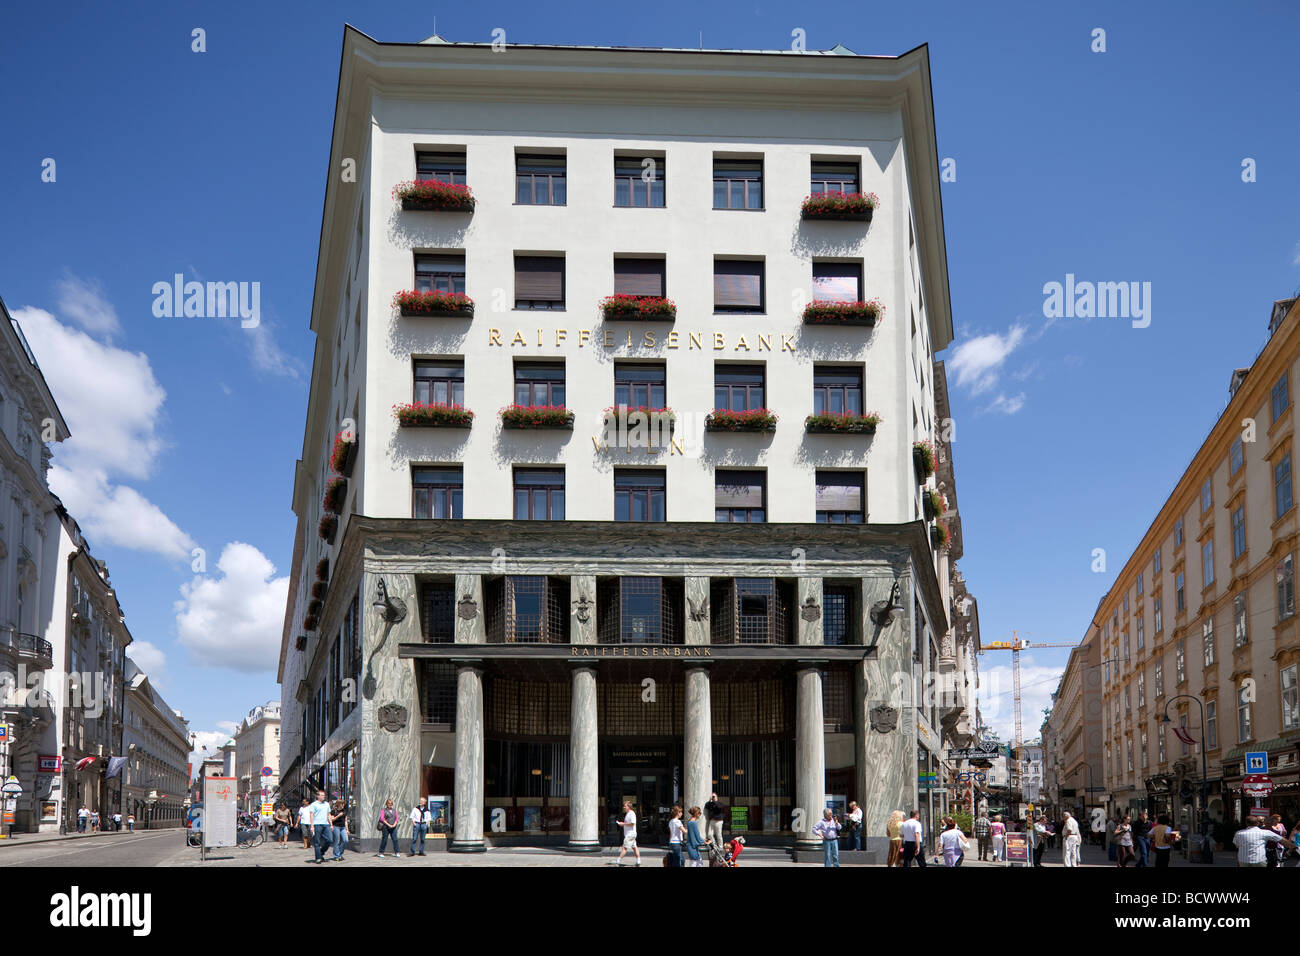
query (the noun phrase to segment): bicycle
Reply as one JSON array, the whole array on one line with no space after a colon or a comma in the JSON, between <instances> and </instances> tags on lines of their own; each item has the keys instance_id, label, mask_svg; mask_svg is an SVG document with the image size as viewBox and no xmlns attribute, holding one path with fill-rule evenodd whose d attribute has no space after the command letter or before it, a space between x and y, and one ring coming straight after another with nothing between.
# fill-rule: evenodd
<instances>
[{"instance_id":1,"label":"bicycle","mask_svg":"<svg viewBox=\"0 0 1300 956\"><path fill-rule=\"evenodd\" d=\"M240 827L237 831L237 844L242 847L246 848L259 846L266 842L266 837L265 828L259 826L255 827Z\"/></svg>"}]
</instances>

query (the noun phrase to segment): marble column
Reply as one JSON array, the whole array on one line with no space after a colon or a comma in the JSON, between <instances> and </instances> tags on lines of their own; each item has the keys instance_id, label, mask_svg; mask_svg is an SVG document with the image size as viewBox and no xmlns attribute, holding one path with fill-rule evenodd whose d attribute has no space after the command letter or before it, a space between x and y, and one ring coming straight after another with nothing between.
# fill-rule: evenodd
<instances>
[{"instance_id":1,"label":"marble column","mask_svg":"<svg viewBox=\"0 0 1300 956\"><path fill-rule=\"evenodd\" d=\"M465 643L477 644L486 643L485 614L481 574L459 574L455 574L455 599L457 603L457 611L454 622L454 638L456 644Z\"/></svg>"},{"instance_id":2,"label":"marble column","mask_svg":"<svg viewBox=\"0 0 1300 956\"><path fill-rule=\"evenodd\" d=\"M683 760L684 766L683 808L687 810L692 806L703 806L711 794L713 782L710 676L707 667L689 666L685 673L685 734Z\"/></svg>"},{"instance_id":3,"label":"marble column","mask_svg":"<svg viewBox=\"0 0 1300 956\"><path fill-rule=\"evenodd\" d=\"M686 576L684 580L684 594L686 606L684 643L688 645L706 644L711 643L711 611L709 607L710 589L710 578L702 576Z\"/></svg>"},{"instance_id":4,"label":"marble column","mask_svg":"<svg viewBox=\"0 0 1300 956\"><path fill-rule=\"evenodd\" d=\"M570 823L569 850L577 852L599 852L599 744L597 728L597 705L596 670L592 667L578 667L573 670L571 681L570 797L569 815Z\"/></svg>"},{"instance_id":5,"label":"marble column","mask_svg":"<svg viewBox=\"0 0 1300 956\"><path fill-rule=\"evenodd\" d=\"M894 810L910 811L916 807L916 780L915 709L912 692L913 685L912 636L913 599L910 573L901 574L898 603L904 606L886 627L878 627L869 619L871 604L887 599L894 581L894 572L882 569L881 573L863 579L863 632L876 647L876 655L861 662L855 676L855 731L857 754L856 776L868 848L883 835L888 818Z\"/></svg>"},{"instance_id":6,"label":"marble column","mask_svg":"<svg viewBox=\"0 0 1300 956\"><path fill-rule=\"evenodd\" d=\"M449 847L450 852L481 852L485 850L483 826L484 788L484 734L482 669L475 663L461 663L457 671L456 759L454 779L454 835Z\"/></svg>"},{"instance_id":7,"label":"marble column","mask_svg":"<svg viewBox=\"0 0 1300 956\"><path fill-rule=\"evenodd\" d=\"M823 601L823 580L819 577L802 577L798 579L797 601L799 606L796 610L797 616L798 638L797 643L804 645L824 645L824 634L822 609Z\"/></svg>"},{"instance_id":8,"label":"marble column","mask_svg":"<svg viewBox=\"0 0 1300 956\"><path fill-rule=\"evenodd\" d=\"M795 753L796 808L802 810L802 824L796 834L796 848L802 850L817 850L821 848L821 839L812 833L812 827L822 817L825 806L825 752L821 669L815 666L801 666L796 675L796 730Z\"/></svg>"}]
</instances>

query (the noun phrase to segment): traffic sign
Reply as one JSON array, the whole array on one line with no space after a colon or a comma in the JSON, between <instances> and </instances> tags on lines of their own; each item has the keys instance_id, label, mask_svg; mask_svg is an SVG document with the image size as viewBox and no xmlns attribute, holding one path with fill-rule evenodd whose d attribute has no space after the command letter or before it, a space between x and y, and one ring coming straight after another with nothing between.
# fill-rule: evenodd
<instances>
[{"instance_id":1,"label":"traffic sign","mask_svg":"<svg viewBox=\"0 0 1300 956\"><path fill-rule=\"evenodd\" d=\"M0 722L0 743L8 743L12 738L10 731L10 725L7 723Z\"/></svg>"},{"instance_id":2,"label":"traffic sign","mask_svg":"<svg viewBox=\"0 0 1300 956\"><path fill-rule=\"evenodd\" d=\"M1247 752L1245 755L1245 774L1267 774L1269 769L1268 766L1268 756L1267 752Z\"/></svg>"},{"instance_id":3,"label":"traffic sign","mask_svg":"<svg viewBox=\"0 0 1300 956\"><path fill-rule=\"evenodd\" d=\"M268 766L264 766L261 771L261 775L264 777L270 777L273 773L272 768Z\"/></svg>"},{"instance_id":4,"label":"traffic sign","mask_svg":"<svg viewBox=\"0 0 1300 956\"><path fill-rule=\"evenodd\" d=\"M1244 793L1258 800L1271 794L1274 788L1274 784L1270 777L1265 774L1251 774L1243 777L1242 788Z\"/></svg>"},{"instance_id":5,"label":"traffic sign","mask_svg":"<svg viewBox=\"0 0 1300 956\"><path fill-rule=\"evenodd\" d=\"M23 792L23 788L16 776L11 775L0 789L0 793L10 796L17 796Z\"/></svg>"}]
</instances>

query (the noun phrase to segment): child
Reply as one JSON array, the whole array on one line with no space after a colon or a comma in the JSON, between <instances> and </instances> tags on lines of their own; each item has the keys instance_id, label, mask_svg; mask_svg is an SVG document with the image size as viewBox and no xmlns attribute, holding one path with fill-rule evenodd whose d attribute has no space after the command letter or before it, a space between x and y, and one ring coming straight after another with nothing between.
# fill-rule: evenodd
<instances>
[{"instance_id":1,"label":"child","mask_svg":"<svg viewBox=\"0 0 1300 956\"><path fill-rule=\"evenodd\" d=\"M729 866L738 866L738 859L745 847L745 840L743 836L737 836L725 844Z\"/></svg>"}]
</instances>

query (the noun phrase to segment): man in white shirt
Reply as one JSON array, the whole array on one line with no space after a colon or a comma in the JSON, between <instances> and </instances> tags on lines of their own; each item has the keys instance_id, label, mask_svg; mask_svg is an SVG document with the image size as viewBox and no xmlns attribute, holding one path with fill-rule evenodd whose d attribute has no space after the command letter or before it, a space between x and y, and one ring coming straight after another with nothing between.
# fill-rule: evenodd
<instances>
[{"instance_id":1,"label":"man in white shirt","mask_svg":"<svg viewBox=\"0 0 1300 956\"><path fill-rule=\"evenodd\" d=\"M298 814L298 822L303 841L304 849L309 848L313 834L312 833L312 816L309 804L304 796Z\"/></svg>"},{"instance_id":2,"label":"man in white shirt","mask_svg":"<svg viewBox=\"0 0 1300 956\"><path fill-rule=\"evenodd\" d=\"M1064 815L1063 833L1064 863L1066 867L1079 867L1081 837L1079 825L1068 810Z\"/></svg>"},{"instance_id":3,"label":"man in white shirt","mask_svg":"<svg viewBox=\"0 0 1300 956\"><path fill-rule=\"evenodd\" d=\"M412 809L410 816L412 827L412 835L410 845L410 856L425 855L425 844L427 832L432 821L431 811L427 807L427 799L422 797L417 806Z\"/></svg>"},{"instance_id":4,"label":"man in white shirt","mask_svg":"<svg viewBox=\"0 0 1300 956\"><path fill-rule=\"evenodd\" d=\"M83 804L78 811L77 818L77 829L79 833L85 833L87 829L87 825L89 817L89 810Z\"/></svg>"},{"instance_id":5,"label":"man in white shirt","mask_svg":"<svg viewBox=\"0 0 1300 956\"><path fill-rule=\"evenodd\" d=\"M909 818L900 825L900 833L902 837L903 859L903 868L909 868L914 858L921 868L926 868L926 864L923 841L923 827L919 819L919 811L913 810Z\"/></svg>"},{"instance_id":6,"label":"man in white shirt","mask_svg":"<svg viewBox=\"0 0 1300 956\"><path fill-rule=\"evenodd\" d=\"M331 834L330 807L324 791L318 790L316 794L316 800L309 807L311 823L315 831L314 850L315 855L314 863L322 863L325 857L325 848L331 846Z\"/></svg>"},{"instance_id":7,"label":"man in white shirt","mask_svg":"<svg viewBox=\"0 0 1300 956\"><path fill-rule=\"evenodd\" d=\"M1250 816L1246 822L1246 827L1235 834L1233 842L1238 852L1237 866L1242 867L1267 867L1266 846L1272 843L1279 843L1290 848L1295 848L1295 844L1276 833L1265 828L1263 817Z\"/></svg>"},{"instance_id":8,"label":"man in white shirt","mask_svg":"<svg viewBox=\"0 0 1300 956\"><path fill-rule=\"evenodd\" d=\"M849 811L847 816L848 828L851 841L851 850L860 851L863 847L863 811L855 801L850 801L848 807Z\"/></svg>"},{"instance_id":9,"label":"man in white shirt","mask_svg":"<svg viewBox=\"0 0 1300 956\"><path fill-rule=\"evenodd\" d=\"M637 866L641 865L641 859L637 842L637 818L630 801L623 804L624 817L619 823L624 831L623 843L616 863L621 866L624 857L629 849L634 852Z\"/></svg>"}]
</instances>

